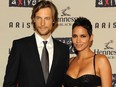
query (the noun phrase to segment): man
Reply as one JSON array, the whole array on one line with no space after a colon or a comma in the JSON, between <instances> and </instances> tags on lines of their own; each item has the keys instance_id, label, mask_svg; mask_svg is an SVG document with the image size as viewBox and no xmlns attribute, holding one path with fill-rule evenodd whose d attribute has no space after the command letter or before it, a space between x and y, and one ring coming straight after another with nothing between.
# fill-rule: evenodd
<instances>
[{"instance_id":1,"label":"man","mask_svg":"<svg viewBox=\"0 0 116 87\"><path fill-rule=\"evenodd\" d=\"M26 37L18 40L14 40L13 42L13 46L10 53L6 70L6 73L4 79L3 87L17 87L15 86L22 87L61 87L63 81L64 75L68 66L69 58L69 50L68 46L56 40L52 37L52 33L57 26L58 24L58 14L57 10L55 6L52 2L48 1L40 1L33 7L31 19L32 19L32 22L35 32L32 36ZM49 74L47 78L47 80L45 80L44 72L42 66L42 50L44 46L43 43L43 41L47 41L47 42L46 46L49 54ZM45 65L44 63L43 65Z\"/></svg>"}]
</instances>

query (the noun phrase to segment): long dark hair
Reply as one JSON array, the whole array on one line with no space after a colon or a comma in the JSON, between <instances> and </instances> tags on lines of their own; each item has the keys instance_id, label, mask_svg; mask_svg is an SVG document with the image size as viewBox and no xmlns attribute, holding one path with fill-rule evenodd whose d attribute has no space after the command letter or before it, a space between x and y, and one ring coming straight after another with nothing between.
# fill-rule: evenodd
<instances>
[{"instance_id":1,"label":"long dark hair","mask_svg":"<svg viewBox=\"0 0 116 87\"><path fill-rule=\"evenodd\" d=\"M58 12L56 7L52 2L43 0L39 2L33 7L31 18L32 22L31 22L35 30L35 24L33 18L35 18L35 17L36 11L37 13L40 9L44 8L48 8L47 7L51 9L52 10L53 20L53 32L54 30L58 25Z\"/></svg>"}]
</instances>

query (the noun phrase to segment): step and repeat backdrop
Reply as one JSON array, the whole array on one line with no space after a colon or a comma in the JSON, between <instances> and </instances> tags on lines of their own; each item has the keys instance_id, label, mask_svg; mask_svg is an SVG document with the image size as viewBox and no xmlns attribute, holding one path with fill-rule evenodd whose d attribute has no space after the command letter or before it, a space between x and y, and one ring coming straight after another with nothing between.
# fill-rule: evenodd
<instances>
[{"instance_id":1,"label":"step and repeat backdrop","mask_svg":"<svg viewBox=\"0 0 116 87\"><path fill-rule=\"evenodd\" d=\"M58 23L59 27L53 32L53 36L57 39L64 43L68 44L70 47L70 56L74 56L73 49L72 51L71 44L71 39L72 25L74 21L77 17L82 16L88 18L92 22L93 28L94 39L93 44L91 48L95 53L99 54L103 54L107 56L111 64L112 68L112 76L113 78L112 87L116 87L116 42L116 0L50 0L57 6L58 10L58 16L59 18ZM12 47L12 42L15 38L16 39L32 35L34 33L33 28L31 24L31 14L33 5L35 5L39 0L0 0L0 87L2 87L5 71L6 66L11 47Z\"/></svg>"}]
</instances>

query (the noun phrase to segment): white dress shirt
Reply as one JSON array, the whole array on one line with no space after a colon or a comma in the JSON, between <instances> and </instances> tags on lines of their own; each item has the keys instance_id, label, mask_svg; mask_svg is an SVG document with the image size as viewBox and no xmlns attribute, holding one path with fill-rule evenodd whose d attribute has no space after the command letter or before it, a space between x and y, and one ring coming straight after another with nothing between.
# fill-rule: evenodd
<instances>
[{"instance_id":1,"label":"white dress shirt","mask_svg":"<svg viewBox=\"0 0 116 87\"><path fill-rule=\"evenodd\" d=\"M46 40L47 42L46 46L49 54L49 72L50 72L52 64L53 58L53 51L54 53L53 49L54 51L53 46L53 40L51 36ZM40 59L41 61L42 51L42 50L44 46L43 41L46 41L44 39L40 37L40 36L36 31L35 33L35 37L38 49L39 55L40 55Z\"/></svg>"}]
</instances>

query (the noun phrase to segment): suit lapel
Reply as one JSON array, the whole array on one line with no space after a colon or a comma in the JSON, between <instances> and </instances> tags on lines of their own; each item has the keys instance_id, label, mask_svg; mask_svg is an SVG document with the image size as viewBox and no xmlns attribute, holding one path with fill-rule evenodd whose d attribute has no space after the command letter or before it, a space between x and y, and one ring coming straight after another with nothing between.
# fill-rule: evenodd
<instances>
[{"instance_id":1,"label":"suit lapel","mask_svg":"<svg viewBox=\"0 0 116 87\"><path fill-rule=\"evenodd\" d=\"M42 69L41 64L39 53L37 47L35 36L34 34L33 34L30 39L30 43L29 47L31 51L33 58L33 59L35 62L36 66L38 69L37 70L38 74L37 77L39 74L39 78L43 85L44 84L45 84L43 73Z\"/></svg>"},{"instance_id":2,"label":"suit lapel","mask_svg":"<svg viewBox=\"0 0 116 87\"><path fill-rule=\"evenodd\" d=\"M36 64L38 69L37 70L38 73L39 71L38 75L39 73L40 80L44 86L45 84L42 68L41 65L41 63L38 51L36 42L35 37L35 35L33 34L30 39L30 43L29 47L30 49L35 62L35 64ZM53 80L54 77L55 79L54 73L57 73L56 68L56 67L58 64L56 63L59 63L59 58L60 60L59 55L60 55L59 52L59 46L58 45L60 44L56 43L58 42L53 39L54 47L53 61L49 76L48 78L47 85L51 85L51 82L55 82Z\"/></svg>"},{"instance_id":3,"label":"suit lapel","mask_svg":"<svg viewBox=\"0 0 116 87\"><path fill-rule=\"evenodd\" d=\"M52 81L53 83L52 79L53 80L54 77L55 79L54 73L57 73L56 68L56 66L59 60L60 59L58 55L59 55L59 51L58 48L59 50L58 46L59 47L56 41L53 39L54 46L54 50L53 59L51 70L48 78L48 82L50 85Z\"/></svg>"}]
</instances>

